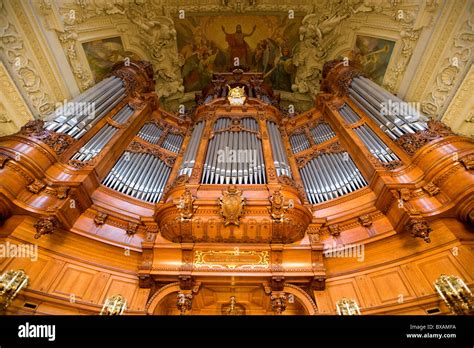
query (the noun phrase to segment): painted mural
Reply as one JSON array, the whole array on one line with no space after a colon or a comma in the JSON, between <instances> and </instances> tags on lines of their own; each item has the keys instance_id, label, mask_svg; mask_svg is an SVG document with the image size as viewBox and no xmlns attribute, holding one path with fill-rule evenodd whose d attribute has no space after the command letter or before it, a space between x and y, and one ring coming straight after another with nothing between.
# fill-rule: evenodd
<instances>
[{"instance_id":1,"label":"painted mural","mask_svg":"<svg viewBox=\"0 0 474 348\"><path fill-rule=\"evenodd\" d=\"M291 91L291 86L294 81L295 67L292 62L292 57L299 41L298 29L301 23L302 17L295 16L294 20L284 16L253 16L195 16L184 19L175 19L179 52L184 57L185 62L182 68L182 75L186 92L202 90L211 80L213 72L224 72L232 70L236 58L243 69L247 71L255 71L264 73L266 83L270 84L275 90Z\"/></svg>"},{"instance_id":2,"label":"painted mural","mask_svg":"<svg viewBox=\"0 0 474 348\"><path fill-rule=\"evenodd\" d=\"M365 36L357 36L354 49L351 53L350 59L355 60L357 65L375 82L382 86L385 73L389 64L395 43L394 41L387 40L380 38Z\"/></svg>"},{"instance_id":3,"label":"painted mural","mask_svg":"<svg viewBox=\"0 0 474 348\"><path fill-rule=\"evenodd\" d=\"M117 62L122 61L128 56L131 60L139 58L135 54L124 49L122 41L120 37L115 37L111 38L107 38L83 43L82 45L95 81L96 83L100 81L110 72L113 65Z\"/></svg>"}]
</instances>

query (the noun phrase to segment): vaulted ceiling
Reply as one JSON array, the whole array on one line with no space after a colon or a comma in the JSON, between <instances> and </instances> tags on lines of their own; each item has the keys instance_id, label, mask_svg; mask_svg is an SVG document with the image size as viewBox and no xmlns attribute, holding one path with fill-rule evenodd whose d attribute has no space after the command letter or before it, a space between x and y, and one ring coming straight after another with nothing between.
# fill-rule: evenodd
<instances>
[{"instance_id":1,"label":"vaulted ceiling","mask_svg":"<svg viewBox=\"0 0 474 348\"><path fill-rule=\"evenodd\" d=\"M250 70L263 72L267 82L280 92L283 106L293 104L299 112L312 106L314 97L319 90L322 66L326 60L345 57L358 63L373 80L410 101L420 102L422 110L430 116L452 118L462 105L463 120L451 120L468 135L473 133L472 101L466 106L466 97L457 94L459 87L468 88L472 82L473 9L471 1L423 0L333 0L329 1L223 0L39 0L32 3L16 1L0 3L0 35L3 41L0 53L6 75L10 76L17 93L23 97L27 106L23 117L43 116L51 112L57 102L71 97L93 85L107 73L115 62L130 59L146 59L154 66L157 95L161 97L163 107L175 112L180 104L192 107L195 93L205 85L214 72L228 70L236 63L232 58L240 57L238 64ZM245 36L243 43L234 35L239 24ZM449 109L458 96L457 109ZM12 102L3 109L12 109Z\"/></svg>"}]
</instances>

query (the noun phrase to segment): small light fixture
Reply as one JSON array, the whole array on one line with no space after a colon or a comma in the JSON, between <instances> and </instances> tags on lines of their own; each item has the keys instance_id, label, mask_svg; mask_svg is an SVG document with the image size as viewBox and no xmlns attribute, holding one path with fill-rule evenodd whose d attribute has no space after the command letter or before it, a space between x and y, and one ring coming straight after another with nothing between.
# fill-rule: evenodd
<instances>
[{"instance_id":1,"label":"small light fixture","mask_svg":"<svg viewBox=\"0 0 474 348\"><path fill-rule=\"evenodd\" d=\"M11 304L13 300L19 292L21 290L28 285L29 278L23 270L10 270L0 275L0 310L4 310Z\"/></svg>"},{"instance_id":2,"label":"small light fixture","mask_svg":"<svg viewBox=\"0 0 474 348\"><path fill-rule=\"evenodd\" d=\"M107 298L100 313L100 315L122 315L123 313L127 308L127 301L122 295L118 294Z\"/></svg>"},{"instance_id":3,"label":"small light fixture","mask_svg":"<svg viewBox=\"0 0 474 348\"><path fill-rule=\"evenodd\" d=\"M361 315L359 307L357 303L354 299L345 298L341 298L336 304L336 310L339 316L340 315Z\"/></svg>"},{"instance_id":4,"label":"small light fixture","mask_svg":"<svg viewBox=\"0 0 474 348\"><path fill-rule=\"evenodd\" d=\"M470 314L474 313L474 297L471 291L467 286L462 279L456 276L443 274L434 282L434 286L438 293L454 314L462 315L465 314Z\"/></svg>"},{"instance_id":5,"label":"small light fixture","mask_svg":"<svg viewBox=\"0 0 474 348\"><path fill-rule=\"evenodd\" d=\"M223 304L221 307L221 311L222 315L245 315L245 308L242 304L238 303L236 298L235 296L231 296L228 304Z\"/></svg>"}]
</instances>

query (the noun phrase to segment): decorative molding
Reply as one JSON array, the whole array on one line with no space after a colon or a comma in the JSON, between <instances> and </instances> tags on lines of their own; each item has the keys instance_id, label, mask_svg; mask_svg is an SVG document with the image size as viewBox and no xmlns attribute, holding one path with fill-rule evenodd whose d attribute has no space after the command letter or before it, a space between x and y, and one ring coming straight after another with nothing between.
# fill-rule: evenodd
<instances>
[{"instance_id":1,"label":"decorative molding","mask_svg":"<svg viewBox=\"0 0 474 348\"><path fill-rule=\"evenodd\" d=\"M412 156L422 147L431 141L442 137L455 135L450 128L439 121L431 120L428 123L428 128L425 130L403 135L395 141L408 155Z\"/></svg>"},{"instance_id":2,"label":"decorative molding","mask_svg":"<svg viewBox=\"0 0 474 348\"><path fill-rule=\"evenodd\" d=\"M21 7L21 2L14 1L9 3L14 10L16 17L8 12L6 4L0 5L0 36L3 40L0 49L0 54L3 62L7 62L9 66L9 71L15 73L15 79L22 88L31 105L40 116L45 116L54 110L54 100L48 92L48 88L45 84L40 75L38 67L34 62L33 56L40 61L41 67L47 67L48 63L41 55L41 50L35 41L36 34L32 30L24 13ZM34 54L29 50L24 38L27 38L34 42ZM21 34L17 26L11 18L18 18L21 29L25 31L25 35Z\"/></svg>"}]
</instances>

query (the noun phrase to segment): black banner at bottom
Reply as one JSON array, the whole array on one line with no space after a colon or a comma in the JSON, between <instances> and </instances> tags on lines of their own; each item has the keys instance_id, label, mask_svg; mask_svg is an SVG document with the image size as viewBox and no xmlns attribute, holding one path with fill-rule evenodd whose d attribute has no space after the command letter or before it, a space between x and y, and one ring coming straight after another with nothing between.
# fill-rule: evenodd
<instances>
[{"instance_id":1,"label":"black banner at bottom","mask_svg":"<svg viewBox=\"0 0 474 348\"><path fill-rule=\"evenodd\" d=\"M291 347L306 346L358 346L376 345L380 347L399 346L425 346L474 347L473 316L302 316L298 317L282 316L247 316L243 317L219 316L120 316L113 317L97 316L0 316L0 348L34 346L40 347L57 346L116 346L127 345L133 347L147 346L192 345L241 345L245 347L249 345L287 345Z\"/></svg>"}]
</instances>

